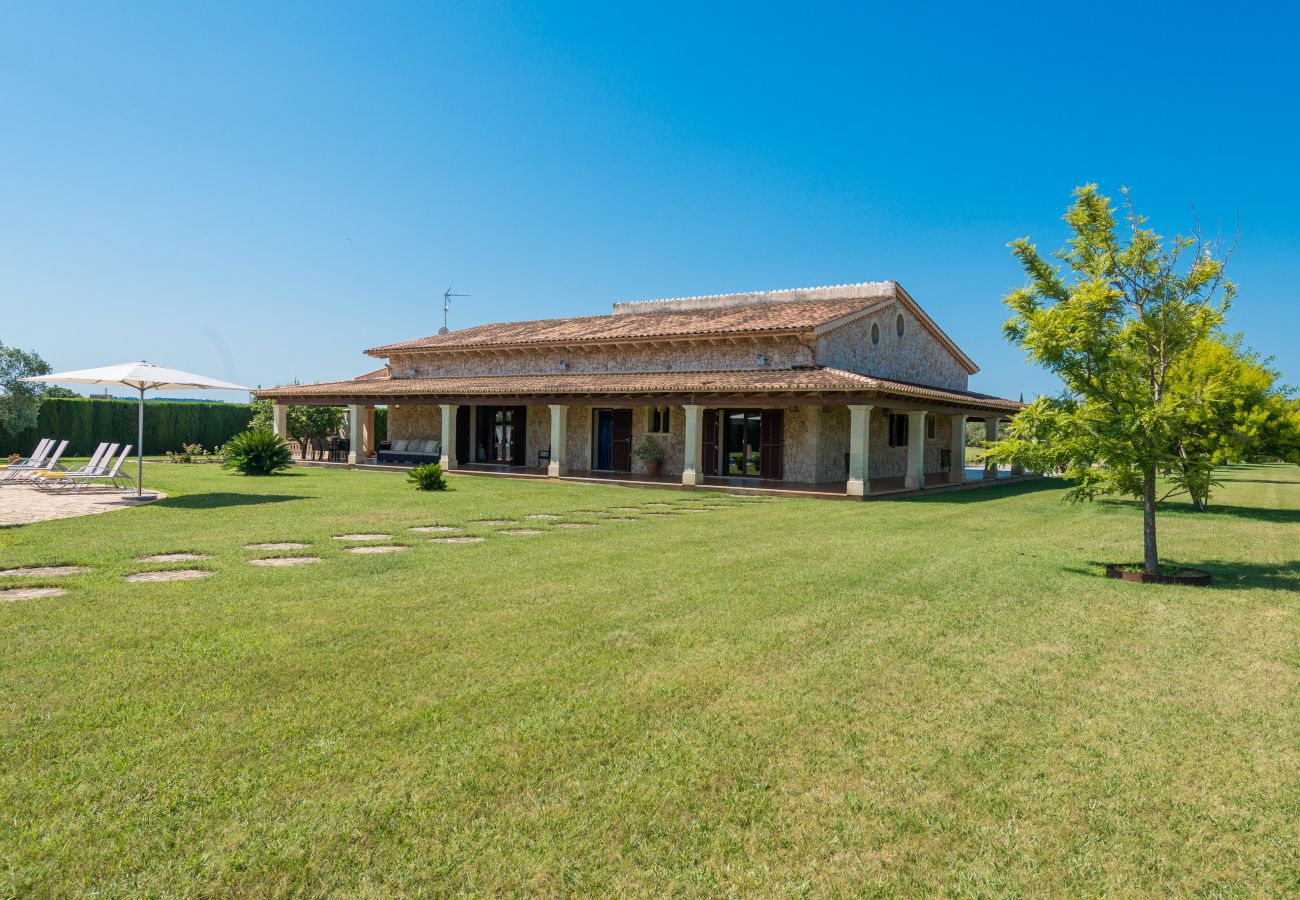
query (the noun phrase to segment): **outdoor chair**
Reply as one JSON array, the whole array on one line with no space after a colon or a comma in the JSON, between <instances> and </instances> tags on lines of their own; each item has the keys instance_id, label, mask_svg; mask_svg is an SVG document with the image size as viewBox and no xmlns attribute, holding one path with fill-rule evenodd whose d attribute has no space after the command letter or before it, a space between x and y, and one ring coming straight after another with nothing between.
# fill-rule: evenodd
<instances>
[{"instance_id":1,"label":"outdoor chair","mask_svg":"<svg viewBox=\"0 0 1300 900\"><path fill-rule=\"evenodd\" d=\"M93 487L110 487L116 489L130 489L135 483L128 473L122 472L122 466L132 450L132 445L126 445L119 456L114 460L110 454L105 454L96 468L73 471L51 471L39 473L33 476L37 487L48 491L65 492L74 492Z\"/></svg>"},{"instance_id":2,"label":"outdoor chair","mask_svg":"<svg viewBox=\"0 0 1300 900\"><path fill-rule=\"evenodd\" d=\"M16 474L18 470L27 469L34 465L38 465L43 462L55 443L53 439L45 438L39 441L37 446L30 457L16 460L12 463L0 465L0 478L7 477L11 471Z\"/></svg>"},{"instance_id":3,"label":"outdoor chair","mask_svg":"<svg viewBox=\"0 0 1300 900\"><path fill-rule=\"evenodd\" d=\"M30 465L22 466L12 466L5 470L3 478L0 478L0 484L25 483L30 483L33 478L42 473L60 470L59 460L66 449L69 442L65 439L57 447L52 454L40 461L32 460Z\"/></svg>"}]
</instances>

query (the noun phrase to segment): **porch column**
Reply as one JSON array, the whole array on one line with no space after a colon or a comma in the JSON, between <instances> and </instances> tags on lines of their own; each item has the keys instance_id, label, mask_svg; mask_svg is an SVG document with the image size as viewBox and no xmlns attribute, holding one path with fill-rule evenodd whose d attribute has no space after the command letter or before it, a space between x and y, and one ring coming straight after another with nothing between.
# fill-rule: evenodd
<instances>
[{"instance_id":1,"label":"porch column","mask_svg":"<svg viewBox=\"0 0 1300 900\"><path fill-rule=\"evenodd\" d=\"M963 415L953 415L949 417L951 422L950 449L950 463L949 482L957 484L964 483L965 479L965 465L966 445L965 430L967 417Z\"/></svg>"},{"instance_id":2,"label":"porch column","mask_svg":"<svg viewBox=\"0 0 1300 900\"><path fill-rule=\"evenodd\" d=\"M924 467L926 434L926 412L921 410L909 411L907 458L905 485L907 489L924 489L925 485Z\"/></svg>"},{"instance_id":3,"label":"porch column","mask_svg":"<svg viewBox=\"0 0 1300 900\"><path fill-rule=\"evenodd\" d=\"M364 429L365 406L353 404L348 407L348 419L349 441L348 464L364 464L366 460L364 448Z\"/></svg>"},{"instance_id":4,"label":"porch column","mask_svg":"<svg viewBox=\"0 0 1300 900\"><path fill-rule=\"evenodd\" d=\"M372 406L365 406L363 416L363 433L362 450L364 459L368 460L376 456L377 445L375 427L376 409Z\"/></svg>"},{"instance_id":5,"label":"porch column","mask_svg":"<svg viewBox=\"0 0 1300 900\"><path fill-rule=\"evenodd\" d=\"M682 481L683 485L697 485L702 483L703 475L703 421L704 407L697 405L683 405L685 416L684 438L685 442Z\"/></svg>"},{"instance_id":6,"label":"porch column","mask_svg":"<svg viewBox=\"0 0 1300 900\"><path fill-rule=\"evenodd\" d=\"M550 455L547 473L549 477L560 477L568 473L567 458L567 426L568 406L562 405L550 405L551 420L550 431Z\"/></svg>"},{"instance_id":7,"label":"porch column","mask_svg":"<svg viewBox=\"0 0 1300 900\"><path fill-rule=\"evenodd\" d=\"M999 418L984 418L985 436L987 442L997 441L998 427ZM996 463L991 460L985 460L984 467L983 478L989 480L993 480L997 478L997 468Z\"/></svg>"},{"instance_id":8,"label":"porch column","mask_svg":"<svg viewBox=\"0 0 1300 900\"><path fill-rule=\"evenodd\" d=\"M457 468L455 452L457 435L456 431L458 406L453 404L441 404L441 411L442 418L441 427L441 453L439 464L444 471L451 471Z\"/></svg>"},{"instance_id":9,"label":"porch column","mask_svg":"<svg viewBox=\"0 0 1300 900\"><path fill-rule=\"evenodd\" d=\"M287 416L288 404L277 401L273 403L273 414L272 427L273 433L283 440L288 440L287 425Z\"/></svg>"},{"instance_id":10,"label":"porch column","mask_svg":"<svg viewBox=\"0 0 1300 900\"><path fill-rule=\"evenodd\" d=\"M850 419L849 471L846 493L850 496L866 496L869 492L870 415L873 408L871 405L849 405Z\"/></svg>"}]
</instances>

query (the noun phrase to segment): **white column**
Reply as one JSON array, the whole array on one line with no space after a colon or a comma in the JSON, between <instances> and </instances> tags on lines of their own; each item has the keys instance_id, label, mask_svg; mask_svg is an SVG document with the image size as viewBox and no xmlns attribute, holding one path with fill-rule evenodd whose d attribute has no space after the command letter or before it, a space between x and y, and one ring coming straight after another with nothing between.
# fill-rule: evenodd
<instances>
[{"instance_id":1,"label":"white column","mask_svg":"<svg viewBox=\"0 0 1300 900\"><path fill-rule=\"evenodd\" d=\"M455 453L457 434L457 405L449 404L441 404L441 411L442 418L441 427L441 455L439 463L444 471L450 471L458 468Z\"/></svg>"},{"instance_id":2,"label":"white column","mask_svg":"<svg viewBox=\"0 0 1300 900\"><path fill-rule=\"evenodd\" d=\"M367 461L376 456L377 447L375 427L375 406L365 406L362 420L364 433L361 447L363 455L363 459Z\"/></svg>"},{"instance_id":3,"label":"white column","mask_svg":"<svg viewBox=\"0 0 1300 900\"><path fill-rule=\"evenodd\" d=\"M923 489L925 485L924 465L926 436L925 428L926 411L909 411L907 460L905 487L909 489Z\"/></svg>"},{"instance_id":4,"label":"white column","mask_svg":"<svg viewBox=\"0 0 1300 900\"><path fill-rule=\"evenodd\" d=\"M550 456L547 473L549 477L560 477L568 473L567 458L567 429L568 405L550 405L551 420L550 431Z\"/></svg>"},{"instance_id":5,"label":"white column","mask_svg":"<svg viewBox=\"0 0 1300 900\"><path fill-rule=\"evenodd\" d=\"M685 419L684 438L685 442L682 481L683 485L697 485L703 482L703 440L704 426L703 421L704 407L696 405L684 405Z\"/></svg>"},{"instance_id":6,"label":"white column","mask_svg":"<svg viewBox=\"0 0 1300 900\"><path fill-rule=\"evenodd\" d=\"M288 405L277 401L273 403L273 417L272 428L273 432L283 440L288 440L287 425L287 415Z\"/></svg>"},{"instance_id":7,"label":"white column","mask_svg":"<svg viewBox=\"0 0 1300 900\"><path fill-rule=\"evenodd\" d=\"M985 433L985 440L989 442L996 441L998 436L998 417L984 419ZM991 460L986 460L984 464L983 478L992 480L997 478L997 468L996 463Z\"/></svg>"},{"instance_id":8,"label":"white column","mask_svg":"<svg viewBox=\"0 0 1300 900\"><path fill-rule=\"evenodd\" d=\"M850 435L848 480L846 493L850 496L866 496L869 492L870 415L873 407L869 405L849 405L851 430Z\"/></svg>"},{"instance_id":9,"label":"white column","mask_svg":"<svg viewBox=\"0 0 1300 900\"><path fill-rule=\"evenodd\" d=\"M364 438L364 425L365 407L361 405L350 405L348 409L349 439L348 464L361 464L365 463Z\"/></svg>"},{"instance_id":10,"label":"white column","mask_svg":"<svg viewBox=\"0 0 1300 900\"><path fill-rule=\"evenodd\" d=\"M965 482L965 456L966 446L965 435L966 415L951 415L950 420L950 453L951 465L948 482L959 484Z\"/></svg>"}]
</instances>

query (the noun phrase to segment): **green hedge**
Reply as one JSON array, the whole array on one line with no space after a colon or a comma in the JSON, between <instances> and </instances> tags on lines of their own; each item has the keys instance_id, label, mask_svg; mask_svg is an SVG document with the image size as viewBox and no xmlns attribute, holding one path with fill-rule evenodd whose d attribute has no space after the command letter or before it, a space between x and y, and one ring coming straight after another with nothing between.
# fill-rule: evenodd
<instances>
[{"instance_id":1,"label":"green hedge","mask_svg":"<svg viewBox=\"0 0 1300 900\"><path fill-rule=\"evenodd\" d=\"M64 455L87 456L102 442L136 445L137 441L137 401L78 398L48 398L41 404L37 427L14 435L1 432L5 453L29 454L41 438L49 437L70 442ZM229 438L247 428L252 411L247 404L154 401L146 400L144 418L146 456L181 450L184 444L200 444L207 448L223 445Z\"/></svg>"}]
</instances>

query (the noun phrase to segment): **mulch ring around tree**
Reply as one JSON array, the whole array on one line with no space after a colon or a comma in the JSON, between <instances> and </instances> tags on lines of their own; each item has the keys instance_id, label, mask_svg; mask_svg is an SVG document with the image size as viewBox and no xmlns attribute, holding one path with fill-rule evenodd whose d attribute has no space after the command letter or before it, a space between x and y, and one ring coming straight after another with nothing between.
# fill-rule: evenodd
<instances>
[{"instance_id":1,"label":"mulch ring around tree","mask_svg":"<svg viewBox=\"0 0 1300 900\"><path fill-rule=\"evenodd\" d=\"M195 569L148 571L124 576L124 580L135 583L167 582L197 580L214 575L211 571Z\"/></svg>"},{"instance_id":2,"label":"mulch ring around tree","mask_svg":"<svg viewBox=\"0 0 1300 900\"><path fill-rule=\"evenodd\" d=\"M305 543L284 541L286 542L253 543L246 545L244 549L262 551L305 549L310 545Z\"/></svg>"},{"instance_id":3,"label":"mulch ring around tree","mask_svg":"<svg viewBox=\"0 0 1300 900\"><path fill-rule=\"evenodd\" d=\"M1133 563L1129 564L1106 564L1105 569L1106 577L1130 582L1181 585L1190 586L1209 586L1212 582L1212 574L1208 571L1192 567L1162 565L1158 573L1146 573L1142 564Z\"/></svg>"},{"instance_id":4,"label":"mulch ring around tree","mask_svg":"<svg viewBox=\"0 0 1300 900\"><path fill-rule=\"evenodd\" d=\"M177 552L140 556L135 558L135 562L152 562L156 563L171 562L198 561L212 559L211 555L189 552Z\"/></svg>"},{"instance_id":5,"label":"mulch ring around tree","mask_svg":"<svg viewBox=\"0 0 1300 900\"><path fill-rule=\"evenodd\" d=\"M69 593L66 589L58 587L28 587L26 588L16 588L0 590L0 603L31 599L61 596Z\"/></svg>"},{"instance_id":6,"label":"mulch ring around tree","mask_svg":"<svg viewBox=\"0 0 1300 900\"><path fill-rule=\"evenodd\" d=\"M300 556L294 557L286 556L284 557L269 557L253 559L248 561L250 565L266 567L286 567L303 565L320 562L322 557L310 556Z\"/></svg>"},{"instance_id":7,"label":"mulch ring around tree","mask_svg":"<svg viewBox=\"0 0 1300 900\"><path fill-rule=\"evenodd\" d=\"M90 567L71 565L62 565L60 566L28 567L0 570L0 577L61 577L92 572Z\"/></svg>"}]
</instances>

